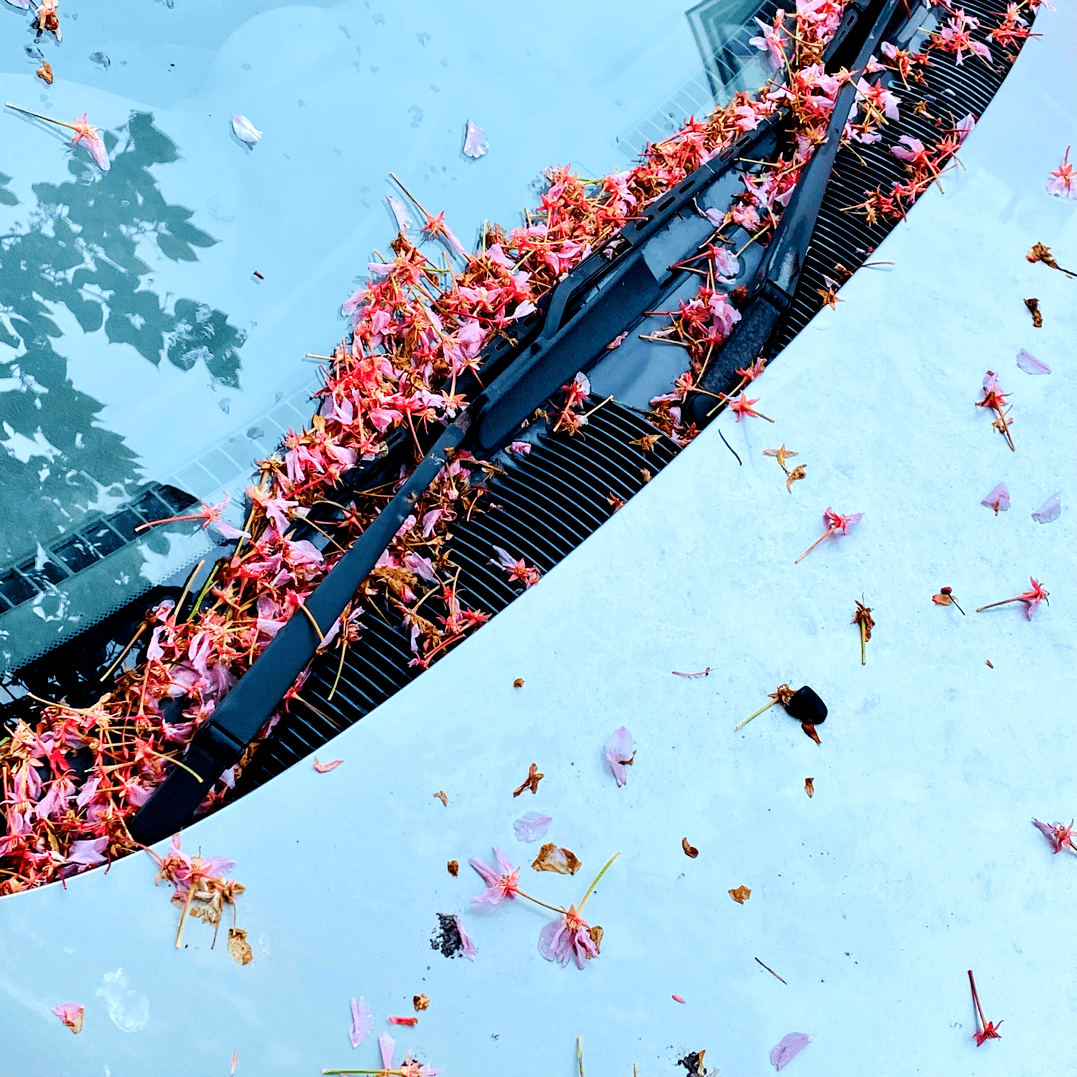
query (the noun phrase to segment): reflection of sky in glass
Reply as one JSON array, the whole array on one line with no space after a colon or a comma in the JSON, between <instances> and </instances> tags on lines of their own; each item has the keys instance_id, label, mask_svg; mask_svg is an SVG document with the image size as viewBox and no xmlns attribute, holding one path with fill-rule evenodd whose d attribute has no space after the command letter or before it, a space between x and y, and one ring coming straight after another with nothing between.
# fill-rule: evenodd
<instances>
[{"instance_id":1,"label":"reflection of sky in glass","mask_svg":"<svg viewBox=\"0 0 1077 1077\"><path fill-rule=\"evenodd\" d=\"M30 14L0 2L0 85L4 99L67 121L84 113L103 130L113 169L102 177L81 149L70 154L64 131L8 112L3 116L0 209L0 572L32 558L45 594L13 610L0 601L0 666L13 664L193 563L208 544L199 533L162 531L112 554L80 585L45 562L71 532L163 483L208 500L230 489L237 504L254 460L270 454L284 430L307 419L316 372L303 353L328 351L347 329L338 312L375 249L386 250L393 229L384 199L390 169L468 242L487 219L515 224L545 164L570 161L589 176L625 166L642 144L710 103L703 61L683 8L630 1L615 11L557 0L535 15L491 0L460 6L421 0L404 6L364 0L301 5L241 0L224 5L206 0L62 0L63 43L30 33ZM463 131L469 117L485 129L491 151L477 162L461 154ZM242 146L228 127L231 113L244 113L266 135L253 149ZM50 88L33 75L42 58L50 60L57 80Z\"/></svg>"}]
</instances>

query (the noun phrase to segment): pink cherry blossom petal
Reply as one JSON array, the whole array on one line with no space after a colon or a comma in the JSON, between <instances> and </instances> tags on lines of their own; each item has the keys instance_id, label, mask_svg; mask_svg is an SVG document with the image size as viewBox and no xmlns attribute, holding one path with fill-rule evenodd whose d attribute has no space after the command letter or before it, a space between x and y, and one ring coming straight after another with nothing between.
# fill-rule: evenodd
<instances>
[{"instance_id":1,"label":"pink cherry blossom petal","mask_svg":"<svg viewBox=\"0 0 1077 1077\"><path fill-rule=\"evenodd\" d=\"M1031 514L1033 519L1038 523L1043 524L1049 523L1057 519L1061 512L1061 493L1055 491L1039 509Z\"/></svg>"},{"instance_id":2,"label":"pink cherry blossom petal","mask_svg":"<svg viewBox=\"0 0 1077 1077\"><path fill-rule=\"evenodd\" d=\"M349 1034L352 1048L356 1048L367 1038L374 1028L375 1018L373 1012L361 996L358 1001L353 998L350 1003L352 1018L352 1027Z\"/></svg>"},{"instance_id":3,"label":"pink cherry blossom petal","mask_svg":"<svg viewBox=\"0 0 1077 1077\"><path fill-rule=\"evenodd\" d=\"M794 1032L786 1035L770 1052L770 1060L777 1070L781 1070L801 1051L812 1042L812 1035Z\"/></svg>"},{"instance_id":4,"label":"pink cherry blossom petal","mask_svg":"<svg viewBox=\"0 0 1077 1077\"><path fill-rule=\"evenodd\" d=\"M508 446L509 451L515 453L525 455L529 455L532 447L530 443L525 441L514 441Z\"/></svg>"},{"instance_id":5,"label":"pink cherry blossom petal","mask_svg":"<svg viewBox=\"0 0 1077 1077\"><path fill-rule=\"evenodd\" d=\"M341 758L324 763L319 762L316 756L314 757L313 764L314 769L319 773L327 773L335 769L341 765L343 761Z\"/></svg>"},{"instance_id":6,"label":"pink cherry blossom petal","mask_svg":"<svg viewBox=\"0 0 1077 1077\"><path fill-rule=\"evenodd\" d=\"M489 144L487 137L479 126L469 119L467 123L466 133L463 150L464 154L474 159L480 158L488 152Z\"/></svg>"},{"instance_id":7,"label":"pink cherry blossom petal","mask_svg":"<svg viewBox=\"0 0 1077 1077\"><path fill-rule=\"evenodd\" d=\"M395 1049L395 1040L388 1033L384 1033L378 1036L378 1042L383 1065L383 1068L388 1069L392 1068L392 1062Z\"/></svg>"},{"instance_id":8,"label":"pink cherry blossom petal","mask_svg":"<svg viewBox=\"0 0 1077 1077\"><path fill-rule=\"evenodd\" d=\"M524 815L513 823L516 836L520 841L533 842L545 836L552 821L552 817L532 811Z\"/></svg>"},{"instance_id":9,"label":"pink cherry blossom petal","mask_svg":"<svg viewBox=\"0 0 1077 1077\"><path fill-rule=\"evenodd\" d=\"M1006 485L1004 482L1000 482L982 499L981 504L985 506L993 509L997 512L1002 511L1008 511L1010 506L1010 494Z\"/></svg>"},{"instance_id":10,"label":"pink cherry blossom petal","mask_svg":"<svg viewBox=\"0 0 1077 1077\"><path fill-rule=\"evenodd\" d=\"M1051 368L1027 351L1028 350L1021 348L1017 354L1017 364L1020 369L1025 372L1032 375L1043 375L1051 373Z\"/></svg>"},{"instance_id":11,"label":"pink cherry blossom petal","mask_svg":"<svg viewBox=\"0 0 1077 1077\"><path fill-rule=\"evenodd\" d=\"M97 166L104 172L108 172L111 166L106 147L103 140L98 134L92 137L84 139L86 146Z\"/></svg>"},{"instance_id":12,"label":"pink cherry blossom petal","mask_svg":"<svg viewBox=\"0 0 1077 1077\"><path fill-rule=\"evenodd\" d=\"M262 137L263 132L254 127L254 126L248 118L240 114L233 114L231 118L231 123L233 131L240 140L249 145L252 145Z\"/></svg>"},{"instance_id":13,"label":"pink cherry blossom petal","mask_svg":"<svg viewBox=\"0 0 1077 1077\"><path fill-rule=\"evenodd\" d=\"M618 787L622 786L626 783L627 777L626 765L630 764L634 757L634 749L632 736L623 725L617 729L606 742L604 755L608 765L616 780Z\"/></svg>"},{"instance_id":14,"label":"pink cherry blossom petal","mask_svg":"<svg viewBox=\"0 0 1077 1077\"><path fill-rule=\"evenodd\" d=\"M464 928L459 916L454 916L454 922L460 937L461 944L460 955L474 962L477 953L477 949L473 941Z\"/></svg>"},{"instance_id":15,"label":"pink cherry blossom petal","mask_svg":"<svg viewBox=\"0 0 1077 1077\"><path fill-rule=\"evenodd\" d=\"M408 230L412 225L412 220L404 203L394 195L390 194L386 197L396 222L399 231L404 232Z\"/></svg>"}]
</instances>

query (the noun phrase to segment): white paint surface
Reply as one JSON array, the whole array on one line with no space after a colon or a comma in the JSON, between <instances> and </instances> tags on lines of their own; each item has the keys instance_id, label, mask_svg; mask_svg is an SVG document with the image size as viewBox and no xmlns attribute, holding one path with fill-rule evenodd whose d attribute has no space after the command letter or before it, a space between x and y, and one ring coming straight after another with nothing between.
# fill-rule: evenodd
<instances>
[{"instance_id":1,"label":"white paint surface","mask_svg":"<svg viewBox=\"0 0 1077 1077\"><path fill-rule=\"evenodd\" d=\"M675 1075L674 1059L700 1047L725 1076L763 1077L771 1048L789 1031L811 1032L815 1041L790 1064L790 1075L1059 1075L1072 1072L1077 953L1072 928L1077 862L1052 853L1028 820L1068 818L1077 810L1071 743L1075 621L1073 512L1040 527L1028 515L1053 488L1073 504L1074 282L1022 257L1040 239L1066 264L1077 256L1074 206L1045 196L1042 183L1075 136L1072 94L1074 15L1067 9L1038 20L1044 39L1032 43L961 156L967 168L927 195L879 251L893 269L861 272L756 385L774 424L720 422L745 461L741 469L711 429L590 540L466 644L324 750L345 764L325 776L304 764L184 834L184 848L234 858L243 884L239 923L256 939L254 963L237 967L202 924L187 925L183 950L172 949L177 913L147 856L0 903L0 1075L223 1075L235 1048L244 1074L315 1074L323 1067L377 1065L375 1040L349 1048L349 998L364 995L383 1024L422 991L432 1000L415 1029L392 1029L399 1043L456 1077L480 1073L573 1074L575 1036L583 1037L588 1074ZM623 852L587 906L606 932L601 956L582 972L545 963L535 947L546 913L518 904L476 914L467 904L482 882L465 864L495 843L523 865L524 887L553 903L578 900L589 877L615 849ZM776 708L734 735L733 728L782 680L813 685L831 707L820 749ZM575 878L531 872L534 847L514 840L512 821L531 808L554 816L549 838L577 852L585 867ZM149 1002L149 1020L138 1034L121 1033L94 992L103 969L123 968ZM1015 455L975 401L987 366L1013 391ZM461 913L478 949L477 961L446 960L427 946L438 912ZM975 606L1019 592L1031 573L1045 582L1053 602L1028 623L1016 606L976 615ZM621 790L601 762L605 739L622 722L633 732L638 755ZM825 544L796 567L792 561L821 531L824 507L866 514L849 536ZM975 1048L967 968L1003 1038ZM776 463L760 453L785 441L809 473L788 495ZM43 1007L71 998L87 1005L85 1031L74 1037ZM879 622L862 668L852 608L863 595ZM996 517L978 501L1001 478L1010 485L1014 510ZM1031 380L1013 362L1022 345L1055 371ZM511 797L533 760L546 775L537 796ZM1021 299L1040 297L1045 328L1034 331ZM949 583L969 615L930 602ZM711 676L688 682L669 673L711 665ZM725 893L743 883L753 890L743 907ZM789 982L781 985L753 961L758 956ZM701 851L692 861L680 849L683 835Z\"/></svg>"}]
</instances>

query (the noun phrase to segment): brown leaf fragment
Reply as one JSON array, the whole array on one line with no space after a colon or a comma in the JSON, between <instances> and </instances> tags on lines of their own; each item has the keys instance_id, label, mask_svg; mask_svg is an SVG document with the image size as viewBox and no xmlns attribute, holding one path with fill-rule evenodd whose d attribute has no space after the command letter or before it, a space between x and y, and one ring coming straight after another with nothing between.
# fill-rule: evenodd
<instances>
[{"instance_id":1,"label":"brown leaf fragment","mask_svg":"<svg viewBox=\"0 0 1077 1077\"><path fill-rule=\"evenodd\" d=\"M807 795L811 799L814 795L814 781L812 777L807 777L804 782L804 788Z\"/></svg>"},{"instance_id":2,"label":"brown leaf fragment","mask_svg":"<svg viewBox=\"0 0 1077 1077\"><path fill-rule=\"evenodd\" d=\"M523 687L525 683L524 678L520 677L516 677L513 682L513 686L515 689L519 689Z\"/></svg>"},{"instance_id":3,"label":"brown leaf fragment","mask_svg":"<svg viewBox=\"0 0 1077 1077\"><path fill-rule=\"evenodd\" d=\"M543 773L538 772L536 763L532 763L529 768L528 775L524 782L513 791L513 798L520 796L525 789L530 789L533 794L537 794L539 781L544 777Z\"/></svg>"},{"instance_id":4,"label":"brown leaf fragment","mask_svg":"<svg viewBox=\"0 0 1077 1077\"><path fill-rule=\"evenodd\" d=\"M806 477L806 465L801 464L794 467L792 471L788 473L786 484L787 491L791 493L791 489L793 482L801 480Z\"/></svg>"},{"instance_id":5,"label":"brown leaf fragment","mask_svg":"<svg viewBox=\"0 0 1077 1077\"><path fill-rule=\"evenodd\" d=\"M604 933L603 927L599 925L593 925L588 928L588 933L595 946L596 952L600 952L600 948Z\"/></svg>"},{"instance_id":6,"label":"brown leaf fragment","mask_svg":"<svg viewBox=\"0 0 1077 1077\"><path fill-rule=\"evenodd\" d=\"M42 65L35 71L36 75L48 84L52 86L54 79L53 71L51 65L48 61L43 61Z\"/></svg>"},{"instance_id":7,"label":"brown leaf fragment","mask_svg":"<svg viewBox=\"0 0 1077 1077\"><path fill-rule=\"evenodd\" d=\"M694 858L698 857L699 853L698 849L691 845L685 836L682 840L682 849L687 856L694 859Z\"/></svg>"},{"instance_id":8,"label":"brown leaf fragment","mask_svg":"<svg viewBox=\"0 0 1077 1077\"><path fill-rule=\"evenodd\" d=\"M1038 328L1042 327L1043 323L1042 314L1039 307L1039 302L1038 298L1027 298L1023 300L1031 314L1034 327Z\"/></svg>"},{"instance_id":9,"label":"brown leaf fragment","mask_svg":"<svg viewBox=\"0 0 1077 1077\"><path fill-rule=\"evenodd\" d=\"M457 877L459 873L459 862L456 860L451 860L447 862L447 869L450 875L454 877Z\"/></svg>"},{"instance_id":10,"label":"brown leaf fragment","mask_svg":"<svg viewBox=\"0 0 1077 1077\"><path fill-rule=\"evenodd\" d=\"M447 807L448 802L448 798L444 791L440 790L433 794L433 797L438 799Z\"/></svg>"},{"instance_id":11,"label":"brown leaf fragment","mask_svg":"<svg viewBox=\"0 0 1077 1077\"><path fill-rule=\"evenodd\" d=\"M985 660L986 665L990 668L994 669L993 663L988 659L989 660Z\"/></svg>"},{"instance_id":12,"label":"brown leaf fragment","mask_svg":"<svg viewBox=\"0 0 1077 1077\"><path fill-rule=\"evenodd\" d=\"M953 600L950 594L937 593L932 596L932 600L934 604L942 606L953 605Z\"/></svg>"},{"instance_id":13,"label":"brown leaf fragment","mask_svg":"<svg viewBox=\"0 0 1077 1077\"><path fill-rule=\"evenodd\" d=\"M579 870L581 863L574 853L564 847L558 847L551 842L543 845L540 849L538 855L531 865L535 871L549 871L564 874L573 875Z\"/></svg>"},{"instance_id":14,"label":"brown leaf fragment","mask_svg":"<svg viewBox=\"0 0 1077 1077\"><path fill-rule=\"evenodd\" d=\"M228 930L227 946L228 952L236 962L242 965L249 964L253 959L253 951L247 939L247 934L245 930L234 927Z\"/></svg>"},{"instance_id":15,"label":"brown leaf fragment","mask_svg":"<svg viewBox=\"0 0 1077 1077\"><path fill-rule=\"evenodd\" d=\"M871 633L875 623L871 615L872 610L860 601L856 601L856 611L851 623L859 625L861 647L862 665L866 664L866 644L871 638Z\"/></svg>"},{"instance_id":16,"label":"brown leaf fragment","mask_svg":"<svg viewBox=\"0 0 1077 1077\"><path fill-rule=\"evenodd\" d=\"M737 903L743 905L750 897L752 891L748 887L741 885L734 889L730 889L728 892L731 898Z\"/></svg>"},{"instance_id":17,"label":"brown leaf fragment","mask_svg":"<svg viewBox=\"0 0 1077 1077\"><path fill-rule=\"evenodd\" d=\"M815 725L810 723L805 722L801 724L803 732L818 745L821 745L821 740L817 732Z\"/></svg>"},{"instance_id":18,"label":"brown leaf fragment","mask_svg":"<svg viewBox=\"0 0 1077 1077\"><path fill-rule=\"evenodd\" d=\"M630 442L631 445L639 447L645 453L652 452L661 435L655 434L653 435L646 435L641 437Z\"/></svg>"},{"instance_id":19,"label":"brown leaf fragment","mask_svg":"<svg viewBox=\"0 0 1077 1077\"><path fill-rule=\"evenodd\" d=\"M319 773L326 773L332 771L342 764L343 760L339 759L324 763L320 763L316 757L314 757L313 764L314 769Z\"/></svg>"},{"instance_id":20,"label":"brown leaf fragment","mask_svg":"<svg viewBox=\"0 0 1077 1077\"><path fill-rule=\"evenodd\" d=\"M423 1011L427 1009L430 1001L428 997L424 992L413 996L413 1006L416 1011Z\"/></svg>"},{"instance_id":21,"label":"brown leaf fragment","mask_svg":"<svg viewBox=\"0 0 1077 1077\"><path fill-rule=\"evenodd\" d=\"M652 474L649 469L645 468L641 468L640 472L643 479L644 483L648 483L652 479Z\"/></svg>"}]
</instances>

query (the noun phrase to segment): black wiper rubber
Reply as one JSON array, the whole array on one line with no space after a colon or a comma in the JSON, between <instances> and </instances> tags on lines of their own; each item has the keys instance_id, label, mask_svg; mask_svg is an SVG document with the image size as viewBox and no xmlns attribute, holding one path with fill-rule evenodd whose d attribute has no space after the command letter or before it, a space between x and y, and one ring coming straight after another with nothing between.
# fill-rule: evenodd
<instances>
[{"instance_id":1,"label":"black wiper rubber","mask_svg":"<svg viewBox=\"0 0 1077 1077\"><path fill-rule=\"evenodd\" d=\"M729 388L737 369L747 369L762 353L779 321L792 302L841 142L842 133L856 98L856 83L852 79L839 90L831 116L826 141L817 149L807 164L748 290L748 300L740 320L705 372L698 385L709 394L719 393ZM857 55L852 69L854 80L858 79L885 36L900 0L886 0ZM716 409L712 395L697 394L685 404L684 418L702 428Z\"/></svg>"}]
</instances>

